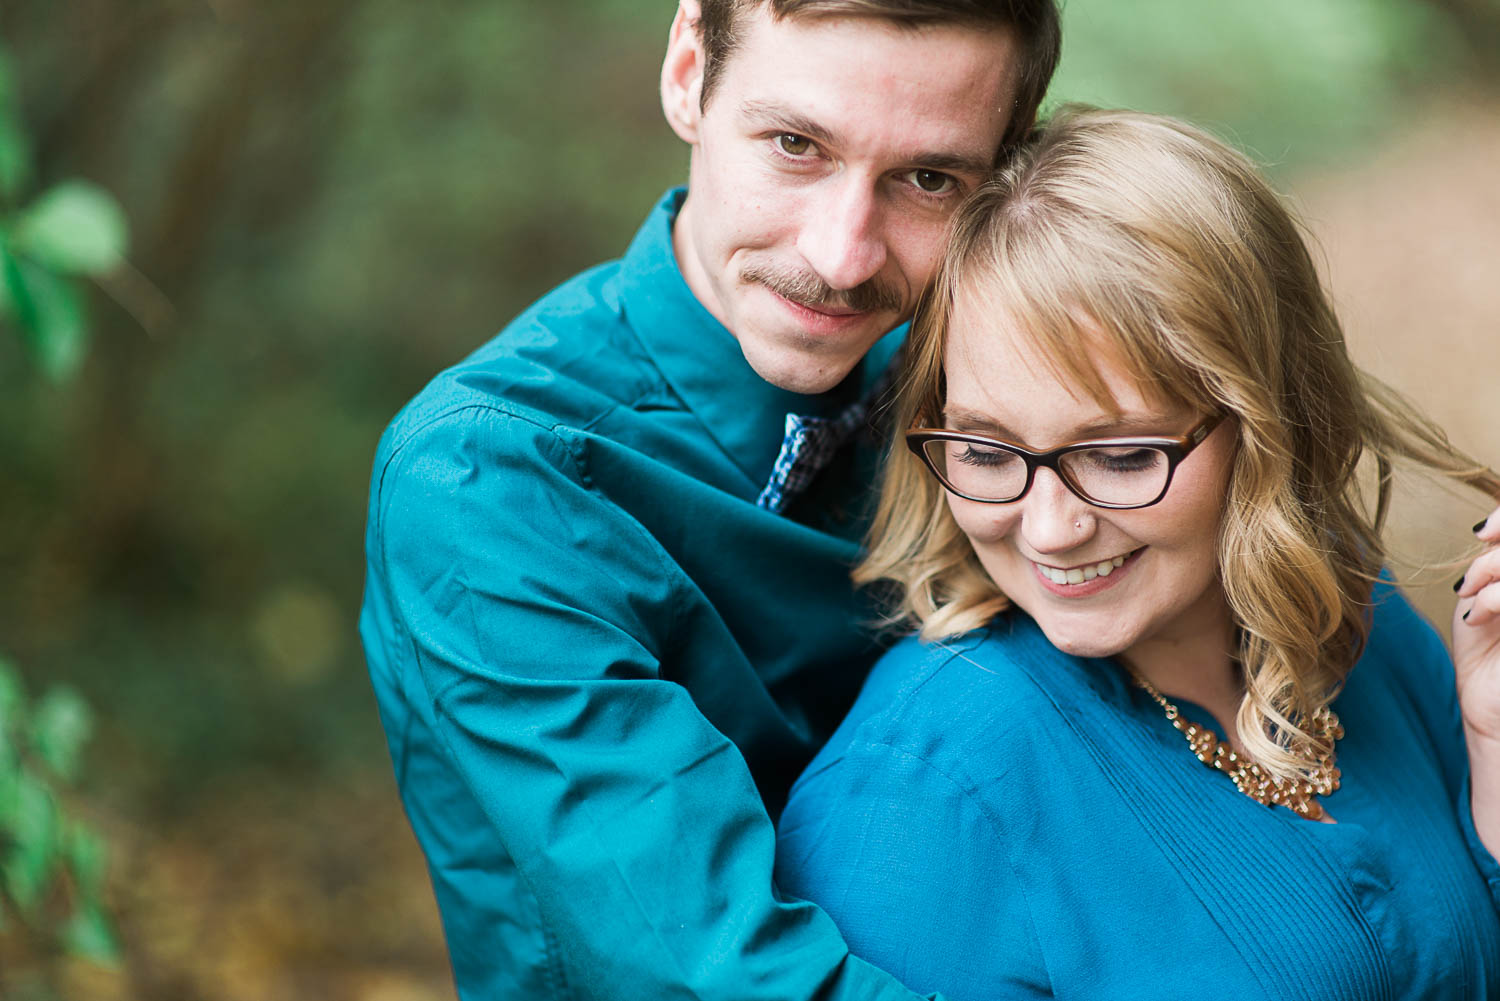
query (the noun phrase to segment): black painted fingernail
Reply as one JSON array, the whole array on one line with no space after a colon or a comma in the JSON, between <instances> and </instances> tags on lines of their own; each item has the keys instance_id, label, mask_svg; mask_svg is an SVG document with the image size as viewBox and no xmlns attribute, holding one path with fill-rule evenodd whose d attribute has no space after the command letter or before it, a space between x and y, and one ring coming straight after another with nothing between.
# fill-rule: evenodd
<instances>
[{"instance_id":1,"label":"black painted fingernail","mask_svg":"<svg viewBox=\"0 0 1500 1001\"><path fill-rule=\"evenodd\" d=\"M1488 521L1488 517L1477 523L1471 530L1474 534L1478 534L1486 525Z\"/></svg>"},{"instance_id":2,"label":"black painted fingernail","mask_svg":"<svg viewBox=\"0 0 1500 1001\"><path fill-rule=\"evenodd\" d=\"M1469 617L1471 610L1465 611L1461 617L1463 621L1467 621Z\"/></svg>"},{"instance_id":3,"label":"black painted fingernail","mask_svg":"<svg viewBox=\"0 0 1500 1001\"><path fill-rule=\"evenodd\" d=\"M1456 593L1461 590L1465 579L1465 577L1461 577L1453 586L1453 591Z\"/></svg>"}]
</instances>

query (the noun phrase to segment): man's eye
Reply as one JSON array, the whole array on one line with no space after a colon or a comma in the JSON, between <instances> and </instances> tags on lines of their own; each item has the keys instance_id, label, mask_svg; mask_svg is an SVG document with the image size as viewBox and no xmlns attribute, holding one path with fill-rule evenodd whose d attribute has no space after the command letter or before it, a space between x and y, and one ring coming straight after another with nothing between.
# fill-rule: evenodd
<instances>
[{"instance_id":1,"label":"man's eye","mask_svg":"<svg viewBox=\"0 0 1500 1001\"><path fill-rule=\"evenodd\" d=\"M908 180L921 191L927 194L946 194L957 186L957 180L948 174L932 170L917 169L910 171L907 175Z\"/></svg>"},{"instance_id":2,"label":"man's eye","mask_svg":"<svg viewBox=\"0 0 1500 1001\"><path fill-rule=\"evenodd\" d=\"M814 148L812 141L804 137L793 134L780 134L775 139L776 145L785 154L796 157L804 156Z\"/></svg>"}]
</instances>

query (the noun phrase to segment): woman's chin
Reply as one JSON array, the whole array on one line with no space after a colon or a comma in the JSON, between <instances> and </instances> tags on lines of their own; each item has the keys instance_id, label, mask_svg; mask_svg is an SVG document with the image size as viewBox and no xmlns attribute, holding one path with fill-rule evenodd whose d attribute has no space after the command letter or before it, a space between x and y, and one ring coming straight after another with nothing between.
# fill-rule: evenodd
<instances>
[{"instance_id":1,"label":"woman's chin","mask_svg":"<svg viewBox=\"0 0 1500 1001\"><path fill-rule=\"evenodd\" d=\"M1049 641L1063 653L1082 658L1108 658L1119 654L1128 644L1112 636L1101 637L1098 630L1081 629L1074 625L1038 620L1038 624Z\"/></svg>"}]
</instances>

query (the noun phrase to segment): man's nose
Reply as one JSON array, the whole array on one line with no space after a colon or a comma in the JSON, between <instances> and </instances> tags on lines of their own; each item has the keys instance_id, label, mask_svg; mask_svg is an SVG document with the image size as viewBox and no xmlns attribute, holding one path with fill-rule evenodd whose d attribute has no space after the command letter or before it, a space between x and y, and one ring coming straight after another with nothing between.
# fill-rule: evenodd
<instances>
[{"instance_id":1,"label":"man's nose","mask_svg":"<svg viewBox=\"0 0 1500 1001\"><path fill-rule=\"evenodd\" d=\"M808 215L803 220L796 248L807 263L826 284L839 291L852 289L880 272L886 261L886 249L874 184L869 179L850 174L829 180L826 188L809 207Z\"/></svg>"},{"instance_id":2,"label":"man's nose","mask_svg":"<svg viewBox=\"0 0 1500 1001\"><path fill-rule=\"evenodd\" d=\"M1023 504L1022 529L1027 546L1039 554L1064 552L1088 540L1095 530L1095 509L1073 493L1051 468L1037 468L1029 491L1019 503Z\"/></svg>"}]
</instances>

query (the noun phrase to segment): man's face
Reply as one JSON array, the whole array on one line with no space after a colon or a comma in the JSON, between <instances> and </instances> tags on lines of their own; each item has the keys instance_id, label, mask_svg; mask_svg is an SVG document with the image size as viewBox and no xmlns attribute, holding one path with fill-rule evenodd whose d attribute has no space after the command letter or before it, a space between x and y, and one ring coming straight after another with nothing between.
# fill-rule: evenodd
<instances>
[{"instance_id":1,"label":"man's face","mask_svg":"<svg viewBox=\"0 0 1500 1001\"><path fill-rule=\"evenodd\" d=\"M684 101L672 125L693 145L688 195L673 232L676 256L691 290L736 337L749 364L767 381L797 393L818 393L836 386L878 339L908 317L941 256L946 221L962 199L987 176L1008 120L1014 86L1015 44L1008 30L944 25L908 29L876 18L834 17L774 20L764 5L746 15L740 42L723 68L705 112Z\"/></svg>"}]
</instances>

